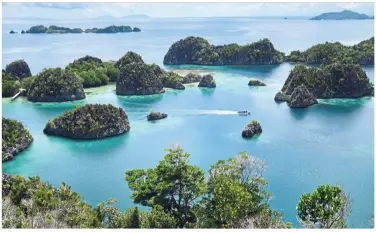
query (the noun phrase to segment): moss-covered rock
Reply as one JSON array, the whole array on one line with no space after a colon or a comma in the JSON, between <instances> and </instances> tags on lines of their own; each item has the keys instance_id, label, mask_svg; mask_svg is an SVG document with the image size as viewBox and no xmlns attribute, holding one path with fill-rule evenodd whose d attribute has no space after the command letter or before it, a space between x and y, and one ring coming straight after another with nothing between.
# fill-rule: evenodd
<instances>
[{"instance_id":1,"label":"moss-covered rock","mask_svg":"<svg viewBox=\"0 0 376 233\"><path fill-rule=\"evenodd\" d=\"M216 84L214 79L212 75L208 74L209 75L204 75L200 81L198 87L216 88Z\"/></svg>"},{"instance_id":2,"label":"moss-covered rock","mask_svg":"<svg viewBox=\"0 0 376 233\"><path fill-rule=\"evenodd\" d=\"M147 116L147 120L150 121L158 120L162 119L167 118L168 115L164 113L151 111Z\"/></svg>"},{"instance_id":3,"label":"moss-covered rock","mask_svg":"<svg viewBox=\"0 0 376 233\"><path fill-rule=\"evenodd\" d=\"M116 67L119 69L127 65L127 64L134 63L144 63L144 62L141 56L138 54L134 52L130 51L128 51L125 55L120 58L115 64L115 68Z\"/></svg>"},{"instance_id":4,"label":"moss-covered rock","mask_svg":"<svg viewBox=\"0 0 376 233\"><path fill-rule=\"evenodd\" d=\"M23 60L16 60L6 65L6 72L11 76L16 79L23 79L23 78L31 76L31 72L29 67L27 63Z\"/></svg>"},{"instance_id":5,"label":"moss-covered rock","mask_svg":"<svg viewBox=\"0 0 376 233\"><path fill-rule=\"evenodd\" d=\"M192 36L182 39L172 44L164 58L164 64L172 65L183 64L208 65L252 65L275 64L279 64L283 62L284 54L275 49L272 43L267 39L260 40L260 41L245 45L231 44L220 46L211 45L208 41L201 37L195 37Z\"/></svg>"},{"instance_id":6,"label":"moss-covered rock","mask_svg":"<svg viewBox=\"0 0 376 233\"><path fill-rule=\"evenodd\" d=\"M156 69L155 65L151 65L142 63L130 63L121 68L119 77L117 81L116 88L116 95L146 95L164 93L162 80L156 74Z\"/></svg>"},{"instance_id":7,"label":"moss-covered rock","mask_svg":"<svg viewBox=\"0 0 376 233\"><path fill-rule=\"evenodd\" d=\"M25 149L33 142L33 138L29 131L23 126L21 122L3 117L2 120L2 162L7 161L13 159L15 155L19 153Z\"/></svg>"},{"instance_id":8,"label":"moss-covered rock","mask_svg":"<svg viewBox=\"0 0 376 233\"><path fill-rule=\"evenodd\" d=\"M374 90L373 84L370 81L366 74L359 65L349 64L343 64L333 63L335 64L325 65L318 67L308 68L302 65L297 65L290 73L281 91L287 95L291 95L297 86L304 85L315 98L357 98L365 96L373 96Z\"/></svg>"},{"instance_id":9,"label":"moss-covered rock","mask_svg":"<svg viewBox=\"0 0 376 233\"><path fill-rule=\"evenodd\" d=\"M127 115L123 109L114 106L110 104L87 104L81 107L78 107L71 111L67 111L63 114L47 123L44 129L44 134L59 136L76 139L97 139L119 135L128 132L130 128L130 126Z\"/></svg>"},{"instance_id":10,"label":"moss-covered rock","mask_svg":"<svg viewBox=\"0 0 376 233\"><path fill-rule=\"evenodd\" d=\"M250 86L266 86L266 84L260 81L261 80L251 79L248 84Z\"/></svg>"},{"instance_id":11,"label":"moss-covered rock","mask_svg":"<svg viewBox=\"0 0 376 233\"><path fill-rule=\"evenodd\" d=\"M175 89L177 89L181 90L185 89L184 85L182 84L183 82L183 77L173 72L165 72L160 76L164 87Z\"/></svg>"},{"instance_id":12,"label":"moss-covered rock","mask_svg":"<svg viewBox=\"0 0 376 233\"><path fill-rule=\"evenodd\" d=\"M247 125L246 125L242 132L242 137L247 138L251 138L255 135L257 134L261 134L262 133L262 129L260 123L254 120L253 120Z\"/></svg>"},{"instance_id":13,"label":"moss-covered rock","mask_svg":"<svg viewBox=\"0 0 376 233\"><path fill-rule=\"evenodd\" d=\"M183 84L187 84L191 83L200 82L200 81L202 77L201 75L192 73L187 74L186 76L184 76L183 80Z\"/></svg>"},{"instance_id":14,"label":"moss-covered rock","mask_svg":"<svg viewBox=\"0 0 376 233\"><path fill-rule=\"evenodd\" d=\"M352 46L346 46L338 42L333 43L329 42L324 43L315 45L306 50L302 52L298 50L291 52L286 58L287 61L294 62L301 62L309 64L328 64L337 62L338 63L347 63L354 64L367 65L374 64L374 37Z\"/></svg>"},{"instance_id":15,"label":"moss-covered rock","mask_svg":"<svg viewBox=\"0 0 376 233\"><path fill-rule=\"evenodd\" d=\"M293 92L291 96L291 98L288 103L288 106L292 108L305 108L318 103L317 99L312 95L304 85L299 85L301 86L296 87Z\"/></svg>"},{"instance_id":16,"label":"moss-covered rock","mask_svg":"<svg viewBox=\"0 0 376 233\"><path fill-rule=\"evenodd\" d=\"M57 102L70 101L84 99L85 95L82 83L81 83L79 78L75 74L66 71L60 68L51 68L44 70L36 76L34 80L30 86L27 93L28 100L35 102Z\"/></svg>"}]
</instances>

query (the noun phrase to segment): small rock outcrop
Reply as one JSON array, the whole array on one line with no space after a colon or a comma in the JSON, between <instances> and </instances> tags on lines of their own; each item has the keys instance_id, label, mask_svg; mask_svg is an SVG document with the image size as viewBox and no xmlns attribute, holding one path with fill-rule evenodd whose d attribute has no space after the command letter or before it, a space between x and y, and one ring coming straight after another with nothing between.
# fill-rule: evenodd
<instances>
[{"instance_id":1,"label":"small rock outcrop","mask_svg":"<svg viewBox=\"0 0 376 233\"><path fill-rule=\"evenodd\" d=\"M133 30L133 32L141 32L141 29L137 27L134 27Z\"/></svg>"},{"instance_id":2,"label":"small rock outcrop","mask_svg":"<svg viewBox=\"0 0 376 233\"><path fill-rule=\"evenodd\" d=\"M2 120L2 162L10 160L14 158L14 156L24 150L33 142L33 138L29 131L23 126L21 122L3 117Z\"/></svg>"},{"instance_id":3,"label":"small rock outcrop","mask_svg":"<svg viewBox=\"0 0 376 233\"><path fill-rule=\"evenodd\" d=\"M185 77L184 75L183 82L185 84L193 83L197 82L201 82L200 81L202 77L201 75L192 73L187 74Z\"/></svg>"},{"instance_id":4,"label":"small rock outcrop","mask_svg":"<svg viewBox=\"0 0 376 233\"><path fill-rule=\"evenodd\" d=\"M183 84L183 77L173 72L165 72L160 76L164 87L169 88L181 90L184 90L185 88Z\"/></svg>"},{"instance_id":5,"label":"small rock outcrop","mask_svg":"<svg viewBox=\"0 0 376 233\"><path fill-rule=\"evenodd\" d=\"M60 116L48 122L45 127L43 132L46 134L76 139L97 139L119 135L128 132L130 128L128 117L124 110L116 107L110 104L87 104L85 105L66 112Z\"/></svg>"},{"instance_id":6,"label":"small rock outcrop","mask_svg":"<svg viewBox=\"0 0 376 233\"><path fill-rule=\"evenodd\" d=\"M209 75L204 75L199 83L198 87L216 88L216 84L214 79L212 75L208 74Z\"/></svg>"},{"instance_id":7,"label":"small rock outcrop","mask_svg":"<svg viewBox=\"0 0 376 233\"><path fill-rule=\"evenodd\" d=\"M251 79L248 84L250 86L266 86L266 84L260 81L261 80Z\"/></svg>"},{"instance_id":8,"label":"small rock outcrop","mask_svg":"<svg viewBox=\"0 0 376 233\"><path fill-rule=\"evenodd\" d=\"M150 121L158 120L162 119L167 118L168 115L164 113L159 112L155 112L151 111L147 116L147 120Z\"/></svg>"},{"instance_id":9,"label":"small rock outcrop","mask_svg":"<svg viewBox=\"0 0 376 233\"><path fill-rule=\"evenodd\" d=\"M16 34L18 32L16 32L12 30L11 29L10 34Z\"/></svg>"},{"instance_id":10,"label":"small rock outcrop","mask_svg":"<svg viewBox=\"0 0 376 233\"><path fill-rule=\"evenodd\" d=\"M6 72L11 76L16 79L21 79L32 76L31 75L31 72L29 67L27 63L23 60L16 60L6 65Z\"/></svg>"},{"instance_id":11,"label":"small rock outcrop","mask_svg":"<svg viewBox=\"0 0 376 233\"><path fill-rule=\"evenodd\" d=\"M51 68L44 70L38 74L33 82L30 86L27 93L28 100L34 102L60 102L78 100L86 98L84 91L83 86L79 78L75 74L66 71L60 68Z\"/></svg>"},{"instance_id":12,"label":"small rock outcrop","mask_svg":"<svg viewBox=\"0 0 376 233\"><path fill-rule=\"evenodd\" d=\"M255 135L260 134L262 133L262 129L260 123L254 120L253 120L243 129L242 133L242 137L247 138L251 138Z\"/></svg>"},{"instance_id":13,"label":"small rock outcrop","mask_svg":"<svg viewBox=\"0 0 376 233\"><path fill-rule=\"evenodd\" d=\"M283 102L288 101L286 102L290 101L291 96L289 95L284 94L283 92L279 91L276 95L274 99L275 101L279 102Z\"/></svg>"},{"instance_id":14,"label":"small rock outcrop","mask_svg":"<svg viewBox=\"0 0 376 233\"><path fill-rule=\"evenodd\" d=\"M126 65L120 69L120 74L116 84L116 95L147 95L164 93L163 84L161 79L156 73L156 65L152 65L141 63L131 63Z\"/></svg>"},{"instance_id":15,"label":"small rock outcrop","mask_svg":"<svg viewBox=\"0 0 376 233\"><path fill-rule=\"evenodd\" d=\"M304 85L302 85L294 89L293 93L292 93L290 101L288 102L288 106L292 108L305 108L318 103L317 99L312 95Z\"/></svg>"}]
</instances>

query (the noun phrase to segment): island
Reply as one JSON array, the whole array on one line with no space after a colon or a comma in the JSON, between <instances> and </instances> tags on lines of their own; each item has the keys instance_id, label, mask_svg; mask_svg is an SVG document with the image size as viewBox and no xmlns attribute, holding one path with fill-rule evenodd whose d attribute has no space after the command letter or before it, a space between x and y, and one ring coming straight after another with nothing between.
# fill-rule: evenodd
<instances>
[{"instance_id":1,"label":"island","mask_svg":"<svg viewBox=\"0 0 376 233\"><path fill-rule=\"evenodd\" d=\"M349 63L364 65L374 65L374 37L370 37L372 38L362 41L356 45L350 46L346 46L338 42L333 43L329 42L324 43L315 45L306 50L302 52L298 50L293 51L287 56L285 60L289 62L300 62L308 64L329 64L334 62Z\"/></svg>"},{"instance_id":2,"label":"island","mask_svg":"<svg viewBox=\"0 0 376 233\"><path fill-rule=\"evenodd\" d=\"M23 126L21 122L11 119L2 117L2 162L4 162L13 159L16 155L24 150L33 142L33 138L29 131Z\"/></svg>"},{"instance_id":3,"label":"island","mask_svg":"<svg viewBox=\"0 0 376 233\"><path fill-rule=\"evenodd\" d=\"M55 33L59 34L72 33L84 33L82 32L89 33L113 33L134 32L140 32L141 30L142 29L136 27L132 29L132 27L128 26L122 26L124 25L118 26L113 25L103 28L96 28L86 29L84 30L80 28L73 28L73 29L66 27L62 27L54 25L48 26L50 27L46 27L43 25L37 25L29 28L25 33L37 34L46 33Z\"/></svg>"},{"instance_id":4,"label":"island","mask_svg":"<svg viewBox=\"0 0 376 233\"><path fill-rule=\"evenodd\" d=\"M262 133L262 129L261 126L258 121L254 120L253 120L248 124L246 125L242 132L242 137L247 138L251 138L255 135L261 134Z\"/></svg>"},{"instance_id":5,"label":"island","mask_svg":"<svg viewBox=\"0 0 376 233\"><path fill-rule=\"evenodd\" d=\"M251 79L248 84L248 86L265 86L267 85L259 80L255 79Z\"/></svg>"},{"instance_id":6,"label":"island","mask_svg":"<svg viewBox=\"0 0 376 233\"><path fill-rule=\"evenodd\" d=\"M17 34L17 32L16 32L12 30L11 29L10 34Z\"/></svg>"},{"instance_id":7,"label":"island","mask_svg":"<svg viewBox=\"0 0 376 233\"><path fill-rule=\"evenodd\" d=\"M216 87L216 83L212 75L208 74L206 75L204 75L200 81L198 87L214 88Z\"/></svg>"},{"instance_id":8,"label":"island","mask_svg":"<svg viewBox=\"0 0 376 233\"><path fill-rule=\"evenodd\" d=\"M144 63L144 62L141 56L135 52L129 51L124 55L115 63L115 67L119 69L123 67L128 64L133 63Z\"/></svg>"},{"instance_id":9,"label":"island","mask_svg":"<svg viewBox=\"0 0 376 233\"><path fill-rule=\"evenodd\" d=\"M348 10L344 10L340 12L334 12L324 13L320 15L314 17L309 20L361 20L372 19L371 17L365 14L362 14Z\"/></svg>"},{"instance_id":10,"label":"island","mask_svg":"<svg viewBox=\"0 0 376 233\"><path fill-rule=\"evenodd\" d=\"M191 73L187 74L187 75L183 77L183 82L184 84L188 84L193 83L200 82L200 81L202 78L202 76L198 74Z\"/></svg>"},{"instance_id":11,"label":"island","mask_svg":"<svg viewBox=\"0 0 376 233\"><path fill-rule=\"evenodd\" d=\"M31 75L31 72L29 67L27 63L24 60L20 59L22 60L17 60L10 63L6 65L6 67L5 71L12 77L16 79L21 79L32 76Z\"/></svg>"},{"instance_id":12,"label":"island","mask_svg":"<svg viewBox=\"0 0 376 233\"><path fill-rule=\"evenodd\" d=\"M290 100L288 102L288 106L292 108L305 108L318 103L317 99L311 94L305 86L306 85L301 85L297 87L296 87L292 93L291 96Z\"/></svg>"},{"instance_id":13,"label":"island","mask_svg":"<svg viewBox=\"0 0 376 233\"><path fill-rule=\"evenodd\" d=\"M41 73L37 74L34 80L28 89L27 93L27 97L29 101L36 102L60 102L77 100L84 99L85 97L83 86L79 78L73 73L64 70L60 68L50 68L48 69L44 69Z\"/></svg>"},{"instance_id":14,"label":"island","mask_svg":"<svg viewBox=\"0 0 376 233\"><path fill-rule=\"evenodd\" d=\"M45 134L70 138L75 139L99 139L123 134L129 131L130 127L127 114L125 113L123 109L116 107L110 104L87 104L69 111L67 111L63 114L52 120L48 121L43 131Z\"/></svg>"},{"instance_id":15,"label":"island","mask_svg":"<svg viewBox=\"0 0 376 233\"><path fill-rule=\"evenodd\" d=\"M205 39L201 37L196 37L191 36L180 40L172 44L164 58L163 64L170 65L190 64L193 65L256 65L279 64L283 62L284 58L284 54L281 52L275 49L269 39L263 39L257 42L245 45L232 44L216 46L212 45Z\"/></svg>"},{"instance_id":16,"label":"island","mask_svg":"<svg viewBox=\"0 0 376 233\"><path fill-rule=\"evenodd\" d=\"M185 88L183 84L184 78L176 73L169 71L171 72L164 72L160 77L162 81L163 85L163 87L175 89L182 90L186 89Z\"/></svg>"},{"instance_id":17,"label":"island","mask_svg":"<svg viewBox=\"0 0 376 233\"><path fill-rule=\"evenodd\" d=\"M334 63L329 65L323 65L319 67L313 67L309 68L300 64L294 67L291 71L283 86L281 91L275 96L275 100L280 101L285 101L289 102L293 101L294 102L289 104L294 107L299 106L298 102L302 102L301 98L307 98L306 103L317 103L314 99L319 98L319 99L338 98L359 98L365 96L374 96L374 88L373 83L371 83L365 72L361 69L360 65L350 64L344 64ZM297 88L301 89L295 92Z\"/></svg>"},{"instance_id":18,"label":"island","mask_svg":"<svg viewBox=\"0 0 376 233\"><path fill-rule=\"evenodd\" d=\"M136 63L133 62L126 65L120 69L120 74L116 84L116 95L147 95L164 93L163 84L161 79L156 71L161 70L158 66L154 64Z\"/></svg>"},{"instance_id":19,"label":"island","mask_svg":"<svg viewBox=\"0 0 376 233\"><path fill-rule=\"evenodd\" d=\"M147 116L147 120L150 121L158 120L162 119L167 118L168 115L164 113L151 111Z\"/></svg>"}]
</instances>

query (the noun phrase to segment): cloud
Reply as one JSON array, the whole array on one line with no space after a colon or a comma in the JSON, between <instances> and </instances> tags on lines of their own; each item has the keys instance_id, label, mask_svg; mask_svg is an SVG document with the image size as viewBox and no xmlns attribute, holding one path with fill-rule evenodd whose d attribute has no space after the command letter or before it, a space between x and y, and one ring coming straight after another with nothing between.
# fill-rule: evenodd
<instances>
[{"instance_id":1,"label":"cloud","mask_svg":"<svg viewBox=\"0 0 376 233\"><path fill-rule=\"evenodd\" d=\"M51 3L41 2L37 2L35 3L22 3L26 6L35 7L47 8L62 9L84 9L88 8L88 4L86 3L67 3L69 2L63 3Z\"/></svg>"}]
</instances>

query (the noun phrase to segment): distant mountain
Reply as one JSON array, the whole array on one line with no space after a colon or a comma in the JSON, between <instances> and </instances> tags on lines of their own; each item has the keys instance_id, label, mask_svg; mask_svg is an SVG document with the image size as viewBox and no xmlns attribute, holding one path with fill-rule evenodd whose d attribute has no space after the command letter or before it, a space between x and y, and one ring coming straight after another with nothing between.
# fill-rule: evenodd
<instances>
[{"instance_id":1,"label":"distant mountain","mask_svg":"<svg viewBox=\"0 0 376 233\"><path fill-rule=\"evenodd\" d=\"M371 19L373 18L365 14L361 14L348 10L343 10L345 11L338 12L334 12L324 13L318 16L312 18L309 20L360 20Z\"/></svg>"}]
</instances>

